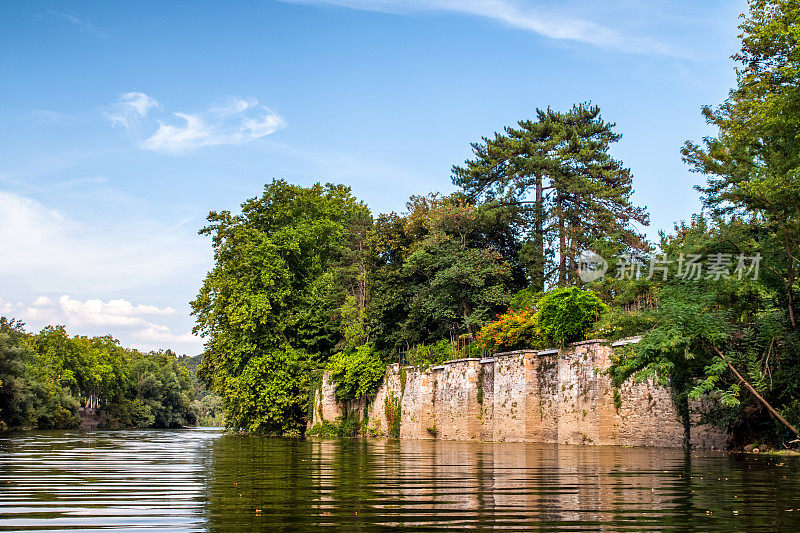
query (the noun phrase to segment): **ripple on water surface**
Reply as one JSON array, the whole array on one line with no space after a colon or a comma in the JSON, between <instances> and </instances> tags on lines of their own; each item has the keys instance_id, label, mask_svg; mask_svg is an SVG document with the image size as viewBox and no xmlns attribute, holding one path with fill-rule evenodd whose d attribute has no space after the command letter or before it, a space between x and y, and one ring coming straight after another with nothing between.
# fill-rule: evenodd
<instances>
[{"instance_id":1,"label":"ripple on water surface","mask_svg":"<svg viewBox=\"0 0 800 533\"><path fill-rule=\"evenodd\" d=\"M176 531L260 529L381 529L400 526L403 530L485 528L512 530L729 530L800 531L800 461L794 458L698 453L687 455L679 450L432 441L336 440L309 440L242 438L210 430L66 432L21 433L0 437L0 530L124 529L128 531L156 528Z\"/></svg>"}]
</instances>

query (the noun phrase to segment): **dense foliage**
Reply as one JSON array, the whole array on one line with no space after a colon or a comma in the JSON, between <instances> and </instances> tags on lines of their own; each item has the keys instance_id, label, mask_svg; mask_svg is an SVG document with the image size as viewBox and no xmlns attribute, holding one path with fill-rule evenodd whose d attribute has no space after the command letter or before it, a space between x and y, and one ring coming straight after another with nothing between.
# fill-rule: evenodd
<instances>
[{"instance_id":1,"label":"dense foliage","mask_svg":"<svg viewBox=\"0 0 800 533\"><path fill-rule=\"evenodd\" d=\"M434 195L410 198L405 217L396 214L380 215L372 228L370 242L373 248L372 268L368 277L371 295L367 309L367 327L377 349L386 355L404 351L417 344L429 344L475 332L481 324L505 309L512 294L526 285L526 269L520 261L523 245L519 237L524 221L520 216L519 210L490 204L472 205L459 193L448 197Z\"/></svg>"},{"instance_id":2,"label":"dense foliage","mask_svg":"<svg viewBox=\"0 0 800 533\"><path fill-rule=\"evenodd\" d=\"M645 209L633 204L633 173L610 152L621 136L593 104L579 104L564 112L548 108L472 145L473 158L452 169L453 195L411 196L403 213L374 214L345 186L332 184L301 186L274 179L259 196L244 201L240 213L211 212L201 234L211 237L215 262L192 305L197 331L207 339L202 359L124 349L111 337L69 337L63 327L49 327L30 335L19 322L0 318L0 428L65 428L80 425L79 406L98 403L103 424L113 427L174 427L202 422L256 433L298 435L305 431L310 397L327 369L342 401L373 396L389 362L425 366L500 350L557 347L595 335L611 339L641 335L641 341L616 350L609 372L616 386L633 377L669 384L688 434L691 401L701 399L714 406L709 419L731 430L740 442L754 439L791 442L800 423L800 334L797 303L800 250L800 2L796 0L751 0L743 20L735 88L721 105L701 111L716 135L683 145L682 158L707 181L699 188L705 211L651 245L637 231L649 222ZM589 250L610 260L611 272L597 280L584 283L576 266ZM390 394L383 405L392 436L400 433L400 399ZM351 412L334 431L337 435L353 434L363 423ZM687 275L688 265L701 257L716 268Z\"/></svg>"},{"instance_id":3,"label":"dense foliage","mask_svg":"<svg viewBox=\"0 0 800 533\"><path fill-rule=\"evenodd\" d=\"M336 394L338 399L356 399L375 394L385 372L385 364L376 353L371 345L365 344L351 351L345 351L335 354L328 363L328 369L331 373L331 377L336 385Z\"/></svg>"},{"instance_id":4,"label":"dense foliage","mask_svg":"<svg viewBox=\"0 0 800 533\"><path fill-rule=\"evenodd\" d=\"M611 338L641 335L641 342L617 351L610 372L618 385L630 377L653 378L670 385L687 429L690 400L702 398L715 406L712 417L744 439L756 434L786 441L790 425L800 425L800 341L796 319L797 263L800 250L800 5L796 0L750 0L750 12L743 20L737 86L721 106L702 110L717 135L683 147L683 159L708 180L700 190L706 211L662 238L658 246L645 242L635 226L648 224L647 212L632 203L633 175L610 151L621 136L595 105L580 104L565 112L546 109L472 145L474 157L452 170L452 181L460 190L450 195L411 196L405 212L373 215L344 187L330 184L301 187L274 180L260 197L244 202L241 214L211 213L203 233L212 236L216 263L193 304L199 331L208 338L200 375L220 396L230 426L262 432L296 433L304 426L309 376L330 369L340 399L371 395L387 361L428 365L459 356L503 349L558 346L593 335ZM609 259L611 273L586 284L575 267L588 250ZM687 263L699 258L715 261L713 271L687 277ZM386 417L399 424L396 397L386 401ZM756 276L744 257L760 260ZM86 376L63 376L78 382L92 383ZM787 427L775 425L770 416L787 421Z\"/></svg>"},{"instance_id":5,"label":"dense foliage","mask_svg":"<svg viewBox=\"0 0 800 533\"><path fill-rule=\"evenodd\" d=\"M529 290L520 291L513 299L518 303L530 304L535 301L535 307L529 306L510 310L484 326L477 334L477 345L485 351L562 347L571 342L585 340L587 333L594 329L597 322L607 312L607 307L595 293L575 287L567 287L532 296Z\"/></svg>"},{"instance_id":6,"label":"dense foliage","mask_svg":"<svg viewBox=\"0 0 800 533\"><path fill-rule=\"evenodd\" d=\"M211 236L217 265L208 275L192 307L197 318L196 330L207 337L206 349L198 373L222 398L227 422L231 427L266 433L295 433L303 427L309 372L312 364L324 364L337 347L343 314L358 321L365 305L359 266L365 260L359 228L372 222L365 206L353 198L347 187L330 185L306 188L275 181L266 186L262 197L246 201L239 216L226 211L208 215L209 225L200 232Z\"/></svg>"},{"instance_id":7,"label":"dense foliage","mask_svg":"<svg viewBox=\"0 0 800 533\"><path fill-rule=\"evenodd\" d=\"M79 407L88 403L97 407L97 421L104 427L178 427L196 424L205 410L201 402L195 401L195 379L193 373L170 352L143 353L123 348L112 337L69 337L64 327L46 327L37 334L26 333L21 322L0 317L0 429L51 428L74 428L80 425Z\"/></svg>"},{"instance_id":8,"label":"dense foliage","mask_svg":"<svg viewBox=\"0 0 800 533\"><path fill-rule=\"evenodd\" d=\"M597 295L590 291L582 290L576 287L565 287L545 294L538 302L537 319L544 342L552 346L561 347L570 342L584 340L585 335L600 318L607 308Z\"/></svg>"},{"instance_id":9,"label":"dense foliage","mask_svg":"<svg viewBox=\"0 0 800 533\"><path fill-rule=\"evenodd\" d=\"M302 350L283 345L280 349L271 349L250 359L239 376L229 377L223 399L227 405L225 416L229 426L258 433L273 434L299 435L304 428L305 403L308 393L309 366L308 355Z\"/></svg>"},{"instance_id":10,"label":"dense foliage","mask_svg":"<svg viewBox=\"0 0 800 533\"><path fill-rule=\"evenodd\" d=\"M30 349L27 343L28 336L20 322L0 317L0 429L40 428L63 428L76 427L80 421L78 417L78 402L53 377L40 355Z\"/></svg>"}]
</instances>

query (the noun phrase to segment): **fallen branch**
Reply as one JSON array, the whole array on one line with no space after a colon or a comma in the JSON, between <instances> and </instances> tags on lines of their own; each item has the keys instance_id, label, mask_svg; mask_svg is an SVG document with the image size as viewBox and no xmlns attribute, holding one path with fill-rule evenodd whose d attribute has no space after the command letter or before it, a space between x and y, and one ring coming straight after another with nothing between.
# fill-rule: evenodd
<instances>
[{"instance_id":1,"label":"fallen branch","mask_svg":"<svg viewBox=\"0 0 800 533\"><path fill-rule=\"evenodd\" d=\"M711 348L718 354L745 387L767 408L771 415L782 423L794 433L800 437L800 432L791 424L776 410L743 378L718 348L712 345Z\"/></svg>"}]
</instances>

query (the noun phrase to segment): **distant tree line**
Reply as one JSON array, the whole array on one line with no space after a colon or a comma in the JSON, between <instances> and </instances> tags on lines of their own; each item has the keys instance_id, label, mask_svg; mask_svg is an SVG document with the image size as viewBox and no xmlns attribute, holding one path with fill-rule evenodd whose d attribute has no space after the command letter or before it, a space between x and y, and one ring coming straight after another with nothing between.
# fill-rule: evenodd
<instances>
[{"instance_id":1,"label":"distant tree line","mask_svg":"<svg viewBox=\"0 0 800 533\"><path fill-rule=\"evenodd\" d=\"M0 316L0 429L58 429L75 428L81 425L81 407L90 407L102 427L146 427L167 428L191 425L222 425L221 399L207 391L195 377L197 358L177 357L171 351L146 353L124 348L110 336L97 337L69 336L64 327L47 326L36 334L27 333L22 322Z\"/></svg>"}]
</instances>

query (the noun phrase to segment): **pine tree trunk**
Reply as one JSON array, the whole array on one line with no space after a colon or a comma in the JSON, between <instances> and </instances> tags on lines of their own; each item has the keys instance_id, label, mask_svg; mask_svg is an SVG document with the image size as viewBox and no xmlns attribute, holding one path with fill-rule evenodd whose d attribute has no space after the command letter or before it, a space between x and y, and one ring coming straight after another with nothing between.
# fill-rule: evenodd
<instances>
[{"instance_id":1,"label":"pine tree trunk","mask_svg":"<svg viewBox=\"0 0 800 533\"><path fill-rule=\"evenodd\" d=\"M562 207L562 200L560 194L558 194L556 208L558 220L559 244L559 265L558 269L559 277L559 287L566 287L566 245L565 222Z\"/></svg>"},{"instance_id":2,"label":"pine tree trunk","mask_svg":"<svg viewBox=\"0 0 800 533\"><path fill-rule=\"evenodd\" d=\"M466 302L462 302L462 314L464 321L465 325L466 325L469 338L473 338L473 334L471 326L468 319L469 317L469 307Z\"/></svg>"},{"instance_id":3,"label":"pine tree trunk","mask_svg":"<svg viewBox=\"0 0 800 533\"><path fill-rule=\"evenodd\" d=\"M544 232L543 228L544 224L544 199L542 177L541 175L536 175L536 192L534 242L536 249L536 255L534 269L532 277L533 285L537 291L544 291L545 287L545 267Z\"/></svg>"}]
</instances>

